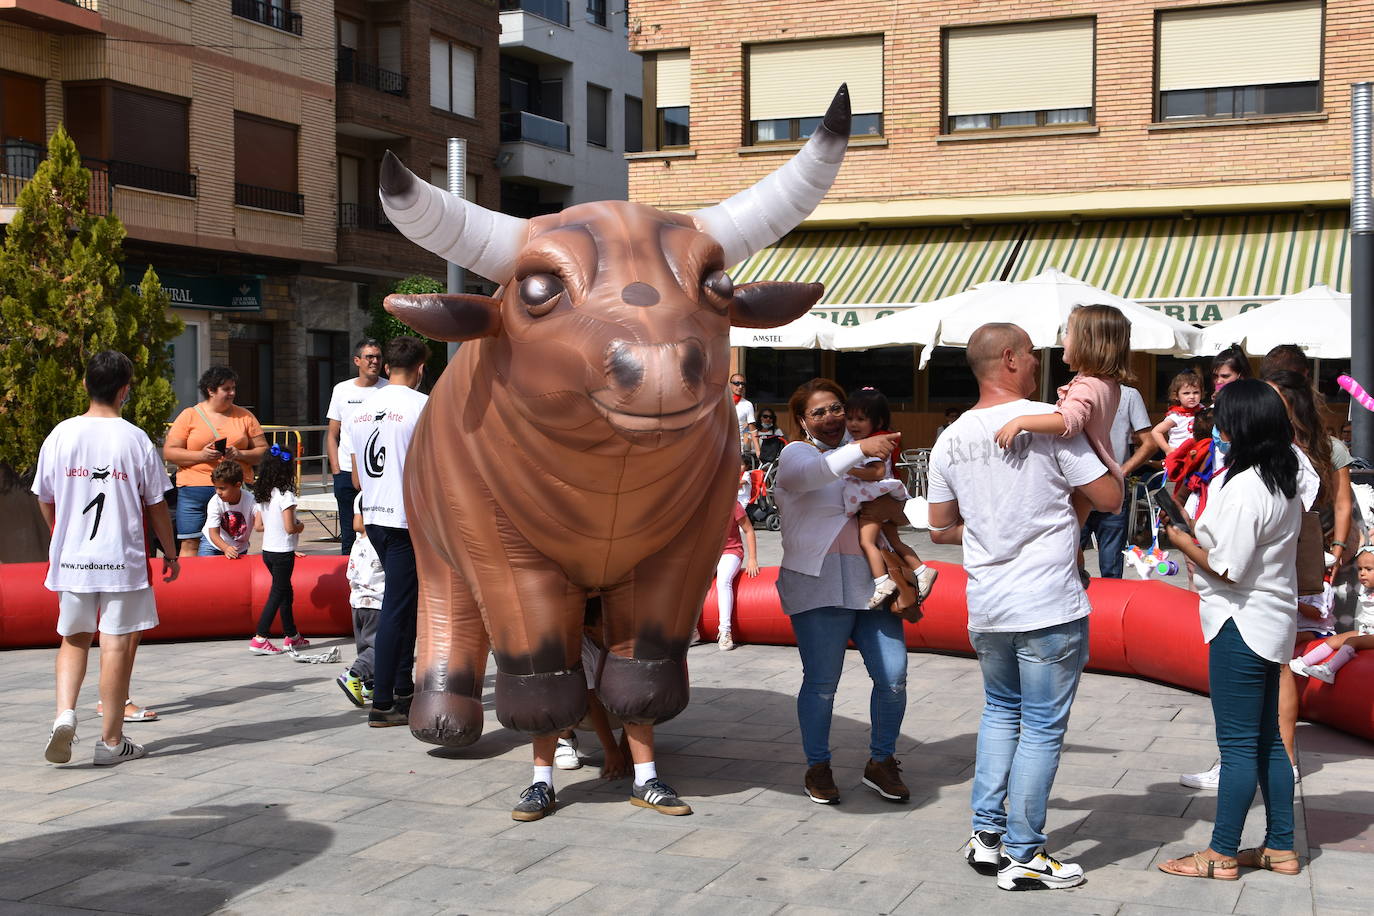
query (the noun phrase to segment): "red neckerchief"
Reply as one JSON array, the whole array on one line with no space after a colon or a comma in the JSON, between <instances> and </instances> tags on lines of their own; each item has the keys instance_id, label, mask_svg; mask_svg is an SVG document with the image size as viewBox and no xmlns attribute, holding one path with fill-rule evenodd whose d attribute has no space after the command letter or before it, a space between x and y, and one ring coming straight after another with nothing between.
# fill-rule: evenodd
<instances>
[{"instance_id":1,"label":"red neckerchief","mask_svg":"<svg viewBox=\"0 0 1374 916\"><path fill-rule=\"evenodd\" d=\"M1173 405L1168 409L1167 413L1172 414L1177 414L1190 417L1195 416L1199 410L1201 406L1189 408L1179 405Z\"/></svg>"},{"instance_id":2,"label":"red neckerchief","mask_svg":"<svg viewBox=\"0 0 1374 916\"><path fill-rule=\"evenodd\" d=\"M738 394L733 394L733 403L737 405L742 398L742 395Z\"/></svg>"}]
</instances>

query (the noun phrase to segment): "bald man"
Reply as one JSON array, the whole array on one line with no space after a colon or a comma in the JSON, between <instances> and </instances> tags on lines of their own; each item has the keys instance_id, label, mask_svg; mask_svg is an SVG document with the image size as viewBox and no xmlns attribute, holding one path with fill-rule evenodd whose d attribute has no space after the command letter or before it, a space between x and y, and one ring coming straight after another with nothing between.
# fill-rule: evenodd
<instances>
[{"instance_id":1,"label":"bald man","mask_svg":"<svg viewBox=\"0 0 1374 916\"><path fill-rule=\"evenodd\" d=\"M1039 362L1028 335L1014 324L987 324L971 336L966 354L979 386L979 401L946 429L931 453L928 491L930 531L935 543L964 544L969 635L985 680L985 705L980 724L972 799L972 834L964 848L965 859L982 874L995 875L1003 890L1073 887L1084 882L1082 867L1054 859L1044 850L1047 805L1080 675L1087 660L1089 604L1077 572L1078 523L1070 500L1075 491L1083 493L1096 511L1113 511L1120 506L1121 490L1082 436L1067 438L1022 432L1003 450L994 439L1004 422L1023 414L1052 412L1052 405L1027 400L1039 383Z\"/></svg>"}]
</instances>

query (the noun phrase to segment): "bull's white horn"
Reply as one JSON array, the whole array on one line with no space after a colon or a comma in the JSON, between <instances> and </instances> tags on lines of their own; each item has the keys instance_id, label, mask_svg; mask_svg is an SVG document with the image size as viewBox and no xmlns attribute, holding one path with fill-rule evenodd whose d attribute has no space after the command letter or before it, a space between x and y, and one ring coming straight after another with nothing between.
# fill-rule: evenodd
<instances>
[{"instance_id":1,"label":"bull's white horn","mask_svg":"<svg viewBox=\"0 0 1374 916\"><path fill-rule=\"evenodd\" d=\"M792 230L816 208L829 189L839 171L847 146L851 128L851 106L846 84L842 84L831 103L821 125L792 159L756 184L721 203L694 213L693 218L699 228L722 245L727 269L775 242Z\"/></svg>"},{"instance_id":2,"label":"bull's white horn","mask_svg":"<svg viewBox=\"0 0 1374 916\"><path fill-rule=\"evenodd\" d=\"M403 235L423 248L498 284L505 284L513 275L517 256L527 239L528 231L527 221L483 208L422 180L405 167L395 155L387 150L380 170L379 195L383 209L388 218Z\"/></svg>"}]
</instances>

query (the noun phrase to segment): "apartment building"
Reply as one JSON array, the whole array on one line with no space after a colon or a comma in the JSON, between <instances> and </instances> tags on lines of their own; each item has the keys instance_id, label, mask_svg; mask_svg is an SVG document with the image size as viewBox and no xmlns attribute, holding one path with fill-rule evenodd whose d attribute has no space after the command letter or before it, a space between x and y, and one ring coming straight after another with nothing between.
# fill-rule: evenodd
<instances>
[{"instance_id":1,"label":"apartment building","mask_svg":"<svg viewBox=\"0 0 1374 916\"><path fill-rule=\"evenodd\" d=\"M627 197L628 170L624 154L642 151L642 62L628 47L624 0L500 0L500 203L501 211L524 218L549 213L577 203Z\"/></svg>"},{"instance_id":2,"label":"apartment building","mask_svg":"<svg viewBox=\"0 0 1374 916\"><path fill-rule=\"evenodd\" d=\"M666 0L635 0L629 22L631 47L644 59L644 152L630 155L630 198L670 209L695 209L723 198L781 165L815 128L837 86L847 80L853 101L854 137L839 179L814 215L796 231L735 269L736 282L767 278L826 282L827 291L816 311L843 324L863 322L905 304L937 299L988 279L1025 279L1051 266L1190 322L1208 323L1320 282L1348 291L1350 83L1374 78L1374 0L1286 0L1219 3L1194 0L838 0L823 4L728 0L683 4ZM821 372L848 384L877 384L914 416L912 428L926 432L946 405L966 402L972 387L960 351L935 351L927 371L916 373L914 348L891 348L860 354L738 353L757 400L782 400L799 380ZM1156 404L1178 361L1140 356L1136 366L1142 392ZM1335 365L1322 372L1333 397Z\"/></svg>"}]
</instances>

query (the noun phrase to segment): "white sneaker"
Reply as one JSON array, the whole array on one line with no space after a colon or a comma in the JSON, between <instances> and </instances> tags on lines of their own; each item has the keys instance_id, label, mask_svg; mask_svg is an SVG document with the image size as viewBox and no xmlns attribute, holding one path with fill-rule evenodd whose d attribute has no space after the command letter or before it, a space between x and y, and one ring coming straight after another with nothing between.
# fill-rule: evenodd
<instances>
[{"instance_id":1,"label":"white sneaker","mask_svg":"<svg viewBox=\"0 0 1374 916\"><path fill-rule=\"evenodd\" d=\"M938 576L938 572L932 568L927 567L925 571L916 576L916 582L919 599L922 603L927 599L933 589L933 586Z\"/></svg>"},{"instance_id":2,"label":"white sneaker","mask_svg":"<svg viewBox=\"0 0 1374 916\"><path fill-rule=\"evenodd\" d=\"M126 736L122 736L120 743L113 748L107 746L103 740L96 740L93 762L95 766L111 766L145 756L146 752L144 747L129 740Z\"/></svg>"},{"instance_id":3,"label":"white sneaker","mask_svg":"<svg viewBox=\"0 0 1374 916\"><path fill-rule=\"evenodd\" d=\"M1003 857L1001 835L991 831L974 831L961 851L969 865L981 874L989 876L996 875Z\"/></svg>"},{"instance_id":4,"label":"white sneaker","mask_svg":"<svg viewBox=\"0 0 1374 916\"><path fill-rule=\"evenodd\" d=\"M1220 762L1211 769L1201 773L1180 775L1179 782L1183 785L1190 788L1216 790L1219 784Z\"/></svg>"},{"instance_id":5,"label":"white sneaker","mask_svg":"<svg viewBox=\"0 0 1374 916\"><path fill-rule=\"evenodd\" d=\"M870 609L875 609L880 607L898 592L898 584L889 577L875 585L874 591L866 606Z\"/></svg>"},{"instance_id":6,"label":"white sneaker","mask_svg":"<svg viewBox=\"0 0 1374 916\"><path fill-rule=\"evenodd\" d=\"M1310 670L1301 657L1297 657L1290 660L1288 664L1291 670L1298 676L1310 676Z\"/></svg>"},{"instance_id":7,"label":"white sneaker","mask_svg":"<svg viewBox=\"0 0 1374 916\"><path fill-rule=\"evenodd\" d=\"M720 651L730 651L735 648L735 644L732 638L731 631L727 629L724 629L719 632L718 639L718 647Z\"/></svg>"},{"instance_id":8,"label":"white sneaker","mask_svg":"<svg viewBox=\"0 0 1374 916\"><path fill-rule=\"evenodd\" d=\"M68 709L59 714L53 724L47 746L45 750L45 759L51 763L62 764L70 762L71 758L71 746L76 741L75 734L77 722L74 709Z\"/></svg>"},{"instance_id":9,"label":"white sneaker","mask_svg":"<svg viewBox=\"0 0 1374 916\"><path fill-rule=\"evenodd\" d=\"M1309 677L1317 679L1327 684L1334 684L1336 675L1327 664L1322 663L1306 667L1306 673Z\"/></svg>"},{"instance_id":10,"label":"white sneaker","mask_svg":"<svg viewBox=\"0 0 1374 916\"><path fill-rule=\"evenodd\" d=\"M565 770L574 770L583 767L583 762L578 751L576 735L570 738L558 738L554 761L556 767Z\"/></svg>"},{"instance_id":11,"label":"white sneaker","mask_svg":"<svg viewBox=\"0 0 1374 916\"><path fill-rule=\"evenodd\" d=\"M1293 769L1294 783L1297 784L1301 782L1301 777L1298 766L1295 763L1292 768Z\"/></svg>"},{"instance_id":12,"label":"white sneaker","mask_svg":"<svg viewBox=\"0 0 1374 916\"><path fill-rule=\"evenodd\" d=\"M1036 853L1030 861L1022 863L1004 856L997 874L998 888L1009 891L1071 888L1084 883L1083 868L1073 863L1062 863L1046 854L1043 849Z\"/></svg>"}]
</instances>

